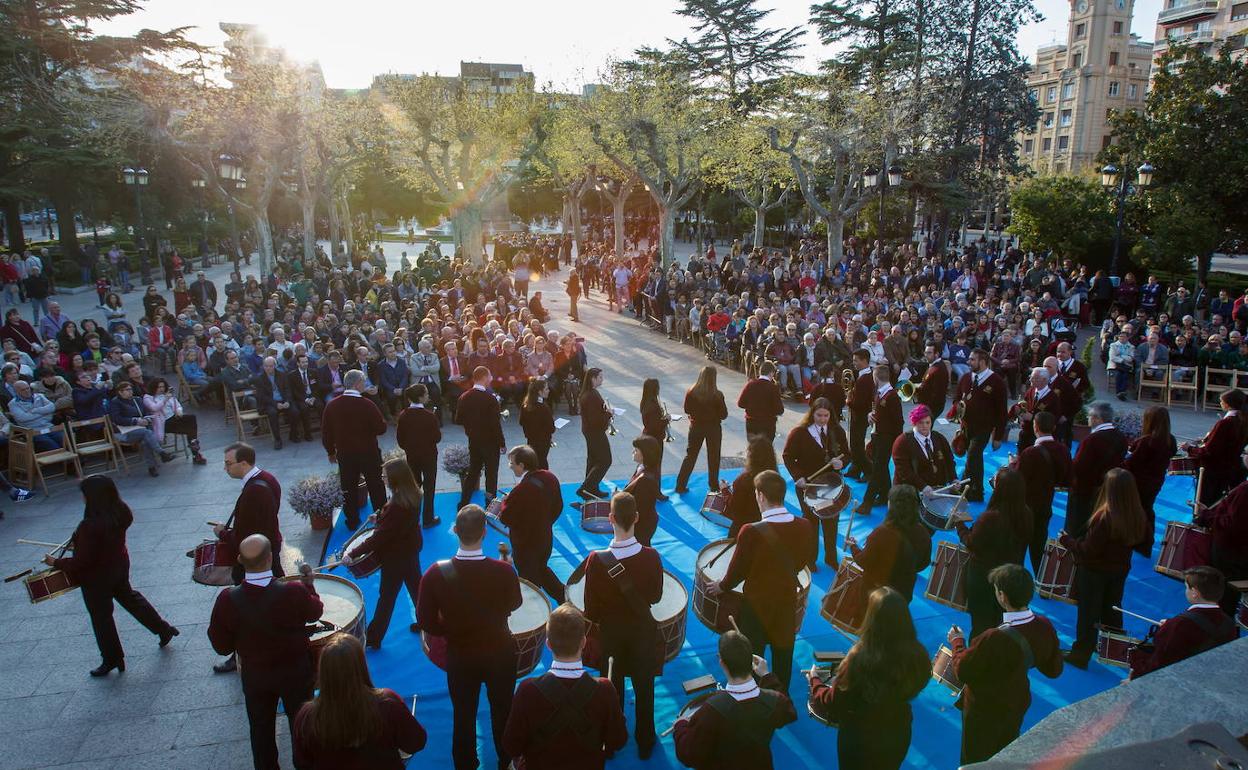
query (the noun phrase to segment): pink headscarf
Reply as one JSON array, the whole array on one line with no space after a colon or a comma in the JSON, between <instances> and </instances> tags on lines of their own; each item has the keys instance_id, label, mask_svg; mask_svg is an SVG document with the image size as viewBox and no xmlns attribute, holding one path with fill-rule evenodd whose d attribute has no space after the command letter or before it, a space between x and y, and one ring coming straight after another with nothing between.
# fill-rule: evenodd
<instances>
[{"instance_id":1,"label":"pink headscarf","mask_svg":"<svg viewBox=\"0 0 1248 770\"><path fill-rule=\"evenodd\" d=\"M924 418L931 418L932 414L930 409L925 405L919 404L910 412L908 418L911 425L915 425Z\"/></svg>"}]
</instances>

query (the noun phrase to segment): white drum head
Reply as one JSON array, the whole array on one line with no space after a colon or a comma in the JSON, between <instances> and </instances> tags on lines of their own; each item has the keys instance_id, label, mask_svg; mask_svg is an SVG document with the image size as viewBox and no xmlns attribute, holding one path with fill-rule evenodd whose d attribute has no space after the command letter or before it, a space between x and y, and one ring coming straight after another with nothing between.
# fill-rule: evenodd
<instances>
[{"instance_id":1,"label":"white drum head","mask_svg":"<svg viewBox=\"0 0 1248 770\"><path fill-rule=\"evenodd\" d=\"M687 591L676 576L665 570L664 574L663 593L660 602L651 606L651 613L658 622L666 621L676 617L687 610L688 596Z\"/></svg>"},{"instance_id":2,"label":"white drum head","mask_svg":"<svg viewBox=\"0 0 1248 770\"><path fill-rule=\"evenodd\" d=\"M522 605L512 612L508 619L509 629L513 635L522 635L545 625L552 609L550 602L541 590L527 580L519 579L522 598Z\"/></svg>"},{"instance_id":3,"label":"white drum head","mask_svg":"<svg viewBox=\"0 0 1248 770\"><path fill-rule=\"evenodd\" d=\"M696 562L697 574L703 575L706 579L714 581L722 580L735 553L735 542L728 539L722 539L713 542L704 547L699 553ZM708 566L713 559L716 561L713 565Z\"/></svg>"},{"instance_id":4,"label":"white drum head","mask_svg":"<svg viewBox=\"0 0 1248 770\"><path fill-rule=\"evenodd\" d=\"M360 617L364 607L362 592L351 582L331 575L314 574L314 586L323 604L324 609L321 620L333 624L335 630L347 628ZM334 630L326 630L314 634L310 639L314 642L332 634Z\"/></svg>"}]
</instances>

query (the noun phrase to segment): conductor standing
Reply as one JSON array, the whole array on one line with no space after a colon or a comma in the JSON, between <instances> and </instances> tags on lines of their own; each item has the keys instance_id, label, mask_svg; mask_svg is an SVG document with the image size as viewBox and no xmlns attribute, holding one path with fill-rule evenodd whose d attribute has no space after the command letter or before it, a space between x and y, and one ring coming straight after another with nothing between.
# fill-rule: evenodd
<instances>
[{"instance_id":1,"label":"conductor standing","mask_svg":"<svg viewBox=\"0 0 1248 770\"><path fill-rule=\"evenodd\" d=\"M486 389L493 378L488 367L478 366L472 371L472 387L459 396L454 420L463 426L468 442L470 461L469 471L462 481L461 496L457 509L467 505L478 488L481 473L484 468L486 507L497 495L497 489L499 458L505 446L498 398Z\"/></svg>"},{"instance_id":2,"label":"conductor standing","mask_svg":"<svg viewBox=\"0 0 1248 770\"><path fill-rule=\"evenodd\" d=\"M343 511L348 529L357 530L360 524L357 488L361 475L366 481L373 510L378 512L386 502L385 486L382 478L381 453L376 437L386 434L387 425L380 411L371 399L363 397L360 389L365 383L365 374L359 370L350 370L343 377L344 391L326 405L322 418L322 441L330 462L338 464L343 495Z\"/></svg>"}]
</instances>

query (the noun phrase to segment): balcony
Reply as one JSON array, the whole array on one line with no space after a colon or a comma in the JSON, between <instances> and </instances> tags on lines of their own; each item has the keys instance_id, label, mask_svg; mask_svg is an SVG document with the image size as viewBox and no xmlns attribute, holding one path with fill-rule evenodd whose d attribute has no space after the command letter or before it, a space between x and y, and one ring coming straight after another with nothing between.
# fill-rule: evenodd
<instances>
[{"instance_id":1,"label":"balcony","mask_svg":"<svg viewBox=\"0 0 1248 770\"><path fill-rule=\"evenodd\" d=\"M1158 41L1153 44L1153 49L1155 54L1165 50L1172 44L1186 43L1205 44L1211 44L1214 40L1214 34L1213 30L1199 30L1168 36Z\"/></svg>"},{"instance_id":2,"label":"balcony","mask_svg":"<svg viewBox=\"0 0 1248 770\"><path fill-rule=\"evenodd\" d=\"M1163 10L1158 15L1158 24L1169 24L1192 19L1216 13L1220 5L1220 0L1197 0L1187 4Z\"/></svg>"}]
</instances>

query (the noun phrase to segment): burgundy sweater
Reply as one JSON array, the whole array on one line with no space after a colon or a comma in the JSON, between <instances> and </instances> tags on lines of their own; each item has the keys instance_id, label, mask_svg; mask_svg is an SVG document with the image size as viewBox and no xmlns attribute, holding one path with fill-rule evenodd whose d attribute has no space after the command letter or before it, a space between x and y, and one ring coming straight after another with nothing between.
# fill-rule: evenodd
<instances>
[{"instance_id":1,"label":"burgundy sweater","mask_svg":"<svg viewBox=\"0 0 1248 770\"><path fill-rule=\"evenodd\" d=\"M417 614L425 631L446 638L448 653L456 657L481 659L496 655L502 650L510 650L513 643L508 624L509 614L523 604L518 577L511 564L490 558L477 560L454 558L457 585L448 584L439 562L428 568L421 580L417 605Z\"/></svg>"},{"instance_id":2,"label":"burgundy sweater","mask_svg":"<svg viewBox=\"0 0 1248 770\"><path fill-rule=\"evenodd\" d=\"M387 429L386 423L380 411L371 399L345 394L333 398L326 406L322 416L322 443L327 453L332 456L359 454L374 454L379 451L377 437L385 434Z\"/></svg>"}]
</instances>

